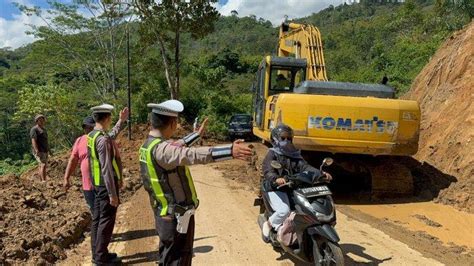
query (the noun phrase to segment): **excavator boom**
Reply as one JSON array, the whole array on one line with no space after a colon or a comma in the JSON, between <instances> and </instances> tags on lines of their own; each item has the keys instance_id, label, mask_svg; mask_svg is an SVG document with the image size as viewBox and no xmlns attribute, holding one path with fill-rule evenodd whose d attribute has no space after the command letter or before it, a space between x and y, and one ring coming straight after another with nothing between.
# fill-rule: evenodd
<instances>
[{"instance_id":1,"label":"excavator boom","mask_svg":"<svg viewBox=\"0 0 474 266\"><path fill-rule=\"evenodd\" d=\"M315 27L311 25L306 25L294 23L283 23L280 28L278 48L278 57L284 57L307 58L307 76L308 80L326 81L328 80L327 76L321 37L319 30Z\"/></svg>"}]
</instances>

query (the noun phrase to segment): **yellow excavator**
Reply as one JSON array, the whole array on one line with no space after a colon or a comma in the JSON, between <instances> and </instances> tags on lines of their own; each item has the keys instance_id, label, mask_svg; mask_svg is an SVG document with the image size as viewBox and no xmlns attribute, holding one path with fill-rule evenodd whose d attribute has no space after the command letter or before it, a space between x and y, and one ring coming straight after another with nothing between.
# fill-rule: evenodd
<instances>
[{"instance_id":1,"label":"yellow excavator","mask_svg":"<svg viewBox=\"0 0 474 266\"><path fill-rule=\"evenodd\" d=\"M409 195L413 193L413 179L409 169L400 162L400 156L408 156L417 153L420 124L420 108L416 101L396 99L394 89L384 84L368 84L328 81L324 59L323 49L320 31L315 26L284 22L280 28L278 50L278 56L266 56L259 66L253 86L254 95L253 100L253 134L269 144L271 129L279 123L287 124L294 129L294 144L305 152L307 159L323 157L329 153L337 158L338 166L345 176L363 176L368 189L375 195Z\"/></svg>"}]
</instances>

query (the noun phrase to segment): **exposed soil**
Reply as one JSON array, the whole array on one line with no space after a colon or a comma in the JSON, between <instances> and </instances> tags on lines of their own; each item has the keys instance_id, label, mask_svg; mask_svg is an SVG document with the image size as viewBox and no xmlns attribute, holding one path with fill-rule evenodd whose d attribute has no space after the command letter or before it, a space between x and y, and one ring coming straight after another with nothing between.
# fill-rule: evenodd
<instances>
[{"instance_id":1,"label":"exposed soil","mask_svg":"<svg viewBox=\"0 0 474 266\"><path fill-rule=\"evenodd\" d=\"M63 192L59 178L43 183L38 181L34 176L30 178L19 178L12 175L2 177L0 195L0 221L1 227L0 232L1 238L0 247L1 251L0 264L18 263L27 261L36 264L47 262L52 263L59 259L65 258L64 249L81 238L83 234L87 229L91 219L86 204L77 204L77 202L84 203L80 190L80 184L75 182L67 195Z\"/></svg>"},{"instance_id":2,"label":"exposed soil","mask_svg":"<svg viewBox=\"0 0 474 266\"><path fill-rule=\"evenodd\" d=\"M40 182L36 167L19 176L11 175L0 177L0 264L22 263L26 262L34 264L51 263L66 257L65 250L83 239L89 229L91 219L89 211L82 194L79 169L72 181L72 186L66 194L62 188L62 180L69 156L69 152L51 158L48 168L48 182ZM124 188L121 193L121 201L126 201L141 185L138 166L135 159L139 157L137 148L143 140L146 132L146 126L138 126L133 129L134 140L128 142L125 131L121 133L117 140L120 147L124 165Z\"/></svg>"},{"instance_id":3,"label":"exposed soil","mask_svg":"<svg viewBox=\"0 0 474 266\"><path fill-rule=\"evenodd\" d=\"M383 219L372 216L370 212L365 212L355 209L351 206L339 205L337 209L350 218L360 221L377 229L381 230L392 238L404 243L425 255L425 256L433 258L447 265L473 265L474 261L474 253L472 247L469 248L465 246L456 245L453 243L443 243L436 237L424 231L419 230L415 231L407 228L405 222L401 221L395 221L387 218ZM423 263L418 263L416 264L420 265Z\"/></svg>"},{"instance_id":4,"label":"exposed soil","mask_svg":"<svg viewBox=\"0 0 474 266\"><path fill-rule=\"evenodd\" d=\"M426 217L425 215L416 214L412 216L418 219L424 223L429 226L436 227L442 227L442 225Z\"/></svg>"},{"instance_id":5,"label":"exposed soil","mask_svg":"<svg viewBox=\"0 0 474 266\"><path fill-rule=\"evenodd\" d=\"M472 22L462 30L452 35L440 48L414 81L410 91L403 98L416 100L420 103L422 113L419 152L414 156L417 160L427 162L446 174L456 177L458 181L452 184L437 195L436 202L454 206L458 209L474 213L474 108L473 104L474 94L474 22Z\"/></svg>"}]
</instances>

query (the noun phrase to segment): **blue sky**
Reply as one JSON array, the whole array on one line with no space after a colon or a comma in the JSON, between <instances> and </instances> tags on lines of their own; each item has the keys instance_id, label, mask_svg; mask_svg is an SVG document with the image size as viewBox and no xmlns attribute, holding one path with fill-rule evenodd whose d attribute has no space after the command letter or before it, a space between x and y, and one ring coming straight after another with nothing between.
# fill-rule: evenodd
<instances>
[{"instance_id":1,"label":"blue sky","mask_svg":"<svg viewBox=\"0 0 474 266\"><path fill-rule=\"evenodd\" d=\"M16 0L0 0L0 17L5 19L8 20L12 20L14 19L13 15L20 15L20 11L18 9L15 5L14 2L23 3L27 3L26 1ZM45 0L31 0L33 1L28 1L28 3L32 3L33 5L43 7L47 7L47 1Z\"/></svg>"},{"instance_id":2,"label":"blue sky","mask_svg":"<svg viewBox=\"0 0 474 266\"><path fill-rule=\"evenodd\" d=\"M245 16L254 15L258 18L263 18L272 22L275 26L281 23L286 15L291 19L307 16L331 5L340 5L345 0L219 0L216 7L221 14L225 16L230 14L232 10L236 10L241 17ZM23 45L33 42L35 39L30 35L26 35L25 32L30 29L28 24L39 25L44 25L43 21L37 17L33 16L29 17L21 13L13 3L16 2L30 6L34 5L44 8L48 8L47 0L0 0L0 48L5 47L17 48ZM62 0L65 2L70 2L73 0Z\"/></svg>"}]
</instances>

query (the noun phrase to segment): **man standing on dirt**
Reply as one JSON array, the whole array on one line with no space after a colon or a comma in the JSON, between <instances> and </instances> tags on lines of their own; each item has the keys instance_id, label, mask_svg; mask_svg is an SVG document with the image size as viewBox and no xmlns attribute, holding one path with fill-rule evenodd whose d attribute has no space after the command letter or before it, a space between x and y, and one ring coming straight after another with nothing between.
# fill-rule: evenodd
<instances>
[{"instance_id":1,"label":"man standing on dirt","mask_svg":"<svg viewBox=\"0 0 474 266\"><path fill-rule=\"evenodd\" d=\"M41 181L46 181L46 171L48 159L48 156L51 152L49 148L48 141L48 136L45 127L46 120L44 115L39 114L35 116L35 126L32 127L30 131L30 136L32 143L32 150L33 154L39 165L39 168L38 168Z\"/></svg>"},{"instance_id":2,"label":"man standing on dirt","mask_svg":"<svg viewBox=\"0 0 474 266\"><path fill-rule=\"evenodd\" d=\"M95 196L95 193L91 183L89 161L87 143L87 135L95 128L95 122L92 116L88 116L83 121L82 127L85 134L76 139L68 163L64 176L64 181L63 186L66 192L67 192L70 186L70 177L75 170L79 163L80 167L82 179L82 184L84 197L92 213ZM107 134L114 140L122 128L123 122L128 118L128 108L124 108L120 113L119 119L113 129ZM120 158L118 148L113 141L115 150L114 151L117 158Z\"/></svg>"},{"instance_id":3,"label":"man standing on dirt","mask_svg":"<svg viewBox=\"0 0 474 266\"><path fill-rule=\"evenodd\" d=\"M189 146L198 141L205 128L207 120L204 121L198 131L191 134L176 142L169 141L178 128L178 115L184 108L181 102L174 100L170 100L159 104L149 103L148 107L152 108L150 115L151 130L145 142L140 149L140 158L141 174L145 189L147 190L155 217L155 226L160 239L159 248L159 265L191 265L193 253L194 229L194 212L199 203L191 174L187 166L195 164L204 164L232 158L248 160L252 154L252 150L243 144L243 140L237 140L233 144L211 147L189 148Z\"/></svg>"},{"instance_id":4,"label":"man standing on dirt","mask_svg":"<svg viewBox=\"0 0 474 266\"><path fill-rule=\"evenodd\" d=\"M108 248L114 228L117 208L120 203L119 198L119 179L121 179L121 166L117 161L117 155L114 149L112 138L106 133L112 123L112 118L111 113L114 107L108 104L104 104L92 108L95 127L87 136L88 155L90 168L90 174L95 193L91 231L92 260L94 264L101 265L120 263L121 259L114 253L109 253Z\"/></svg>"}]
</instances>

